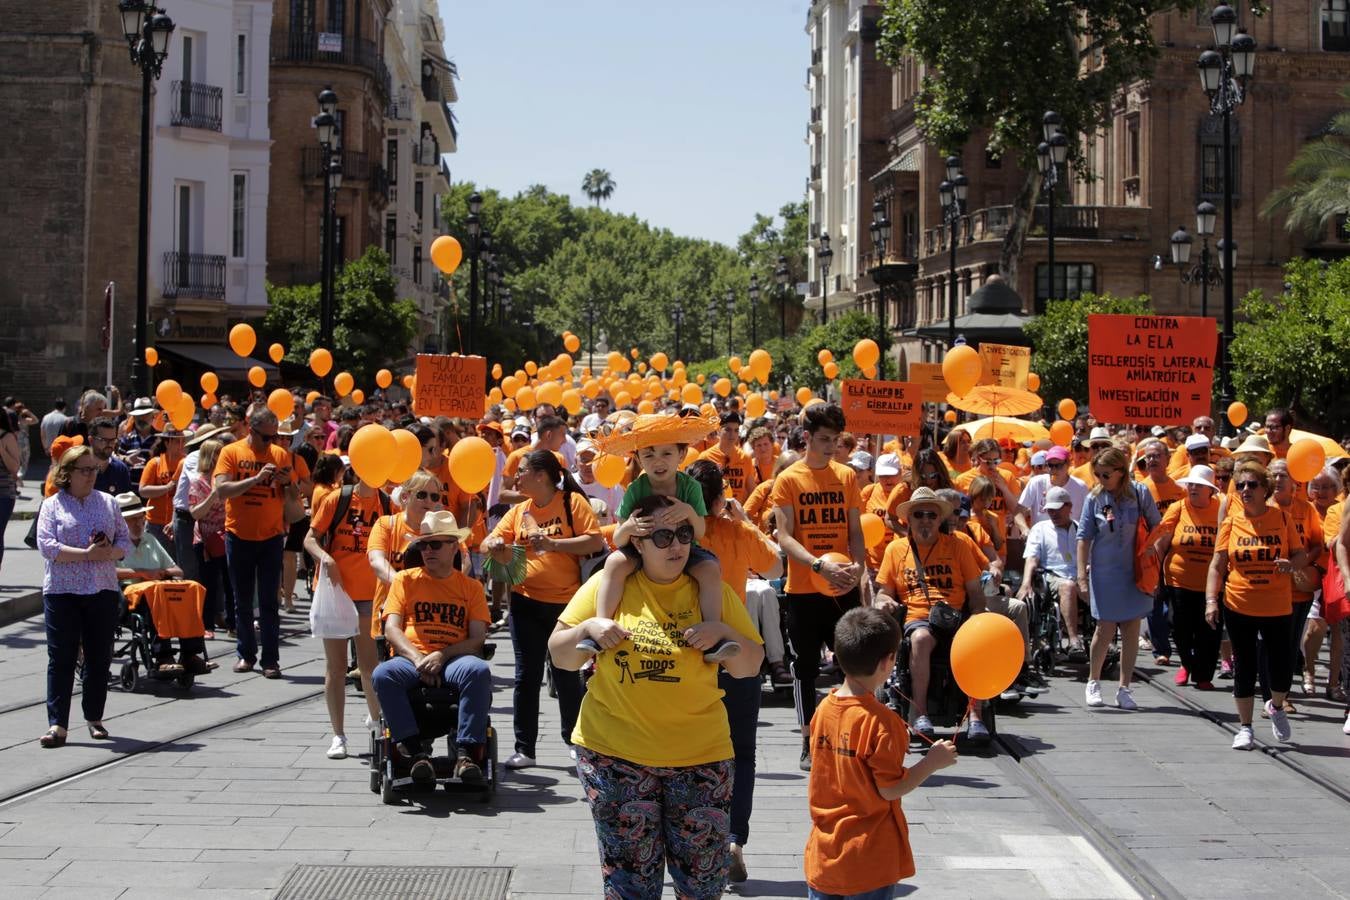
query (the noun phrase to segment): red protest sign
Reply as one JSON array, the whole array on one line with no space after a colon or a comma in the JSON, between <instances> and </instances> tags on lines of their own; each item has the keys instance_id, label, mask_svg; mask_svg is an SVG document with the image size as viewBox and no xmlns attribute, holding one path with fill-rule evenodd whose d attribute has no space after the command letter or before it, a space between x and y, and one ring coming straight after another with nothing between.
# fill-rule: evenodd
<instances>
[{"instance_id":1,"label":"red protest sign","mask_svg":"<svg viewBox=\"0 0 1350 900\"><path fill-rule=\"evenodd\" d=\"M1115 423L1188 424L1196 417L1210 414L1213 376L1216 363L1217 333L1215 319L1200 317L1089 315L1088 377L1089 383L1089 407L1096 420Z\"/></svg>"},{"instance_id":2,"label":"red protest sign","mask_svg":"<svg viewBox=\"0 0 1350 900\"><path fill-rule=\"evenodd\" d=\"M844 380L841 384L841 405L848 429L855 434L876 434L917 435L921 427L923 395L922 385L905 382L862 380Z\"/></svg>"},{"instance_id":3,"label":"red protest sign","mask_svg":"<svg viewBox=\"0 0 1350 900\"><path fill-rule=\"evenodd\" d=\"M455 418L479 419L485 414L486 362L485 357L418 354L416 362L416 373L413 393L416 414L420 416L445 416Z\"/></svg>"}]
</instances>

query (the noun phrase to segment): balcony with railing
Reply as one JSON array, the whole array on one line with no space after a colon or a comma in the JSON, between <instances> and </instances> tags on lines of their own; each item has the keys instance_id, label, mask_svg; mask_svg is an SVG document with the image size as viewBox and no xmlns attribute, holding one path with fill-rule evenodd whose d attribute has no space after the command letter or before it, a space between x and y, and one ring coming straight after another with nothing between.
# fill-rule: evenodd
<instances>
[{"instance_id":1,"label":"balcony with railing","mask_svg":"<svg viewBox=\"0 0 1350 900\"><path fill-rule=\"evenodd\" d=\"M817 131L821 130L823 118L821 105L814 105L810 111L809 126L812 131Z\"/></svg>"},{"instance_id":2,"label":"balcony with railing","mask_svg":"<svg viewBox=\"0 0 1350 900\"><path fill-rule=\"evenodd\" d=\"M195 128L220 132L222 128L223 106L223 88L203 83L174 80L172 85L170 125Z\"/></svg>"},{"instance_id":3,"label":"balcony with railing","mask_svg":"<svg viewBox=\"0 0 1350 900\"><path fill-rule=\"evenodd\" d=\"M811 68L813 72L818 70L822 63L823 59L823 48L816 48L811 51Z\"/></svg>"},{"instance_id":4,"label":"balcony with railing","mask_svg":"<svg viewBox=\"0 0 1350 900\"><path fill-rule=\"evenodd\" d=\"M340 150L344 184L350 181L369 181L372 176L372 165L367 154L362 151ZM306 180L315 179L322 179L324 154L320 146L306 146L301 148L302 158L302 178Z\"/></svg>"},{"instance_id":5,"label":"balcony with railing","mask_svg":"<svg viewBox=\"0 0 1350 900\"><path fill-rule=\"evenodd\" d=\"M331 66L349 66L364 70L372 76L379 90L386 99L390 94L391 78L379 46L370 40L348 38L344 35L293 32L273 34L271 44L271 59L273 63Z\"/></svg>"},{"instance_id":6,"label":"balcony with railing","mask_svg":"<svg viewBox=\"0 0 1350 900\"><path fill-rule=\"evenodd\" d=\"M370 187L373 194L380 198L386 203L389 201L389 190L390 186L387 173L383 165L377 164L371 167Z\"/></svg>"},{"instance_id":7,"label":"balcony with railing","mask_svg":"<svg viewBox=\"0 0 1350 900\"><path fill-rule=\"evenodd\" d=\"M385 118L388 120L411 121L413 117L413 106L411 94L406 88L398 91L396 95L391 97L387 105Z\"/></svg>"},{"instance_id":8,"label":"balcony with railing","mask_svg":"<svg viewBox=\"0 0 1350 900\"><path fill-rule=\"evenodd\" d=\"M163 254L163 265L162 296L167 299L186 298L225 300L225 284L226 258L222 255L211 255L170 251Z\"/></svg>"},{"instance_id":9,"label":"balcony with railing","mask_svg":"<svg viewBox=\"0 0 1350 900\"><path fill-rule=\"evenodd\" d=\"M822 163L813 163L810 168L810 174L809 179L813 184L820 182L822 175Z\"/></svg>"},{"instance_id":10,"label":"balcony with railing","mask_svg":"<svg viewBox=\"0 0 1350 900\"><path fill-rule=\"evenodd\" d=\"M1128 238L1141 233L1147 228L1147 210L1138 207L1057 205L1054 212L1056 239L1103 240L1119 236ZM1013 207L1009 205L979 209L961 217L959 235L961 244L1003 240L1012 226ZM946 248L946 225L927 229L923 232L923 250L925 258ZM1048 221L1046 205L1039 205L1034 209L1028 236L1034 239L1046 237Z\"/></svg>"}]
</instances>

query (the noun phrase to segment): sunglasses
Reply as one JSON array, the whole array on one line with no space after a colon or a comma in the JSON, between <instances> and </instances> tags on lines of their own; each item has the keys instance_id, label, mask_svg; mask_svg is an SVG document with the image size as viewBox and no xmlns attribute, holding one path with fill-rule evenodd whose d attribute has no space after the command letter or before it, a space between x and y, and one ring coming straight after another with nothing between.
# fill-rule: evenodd
<instances>
[{"instance_id":1,"label":"sunglasses","mask_svg":"<svg viewBox=\"0 0 1350 900\"><path fill-rule=\"evenodd\" d=\"M420 542L420 546L425 549L434 551L438 551L445 547L449 546L458 545L457 539L448 539L444 540L436 539L425 540Z\"/></svg>"},{"instance_id":2,"label":"sunglasses","mask_svg":"<svg viewBox=\"0 0 1350 900\"><path fill-rule=\"evenodd\" d=\"M1117 474L1121 470L1107 470L1105 471L1097 471L1092 474L1099 480L1105 480Z\"/></svg>"},{"instance_id":3,"label":"sunglasses","mask_svg":"<svg viewBox=\"0 0 1350 900\"><path fill-rule=\"evenodd\" d=\"M920 473L919 477L923 480L940 480L940 474L936 472L928 472L926 473Z\"/></svg>"},{"instance_id":4,"label":"sunglasses","mask_svg":"<svg viewBox=\"0 0 1350 900\"><path fill-rule=\"evenodd\" d=\"M916 520L935 520L939 518L939 512L930 510L919 510L910 512L909 518Z\"/></svg>"},{"instance_id":5,"label":"sunglasses","mask_svg":"<svg viewBox=\"0 0 1350 900\"><path fill-rule=\"evenodd\" d=\"M1258 489L1263 486L1259 482L1253 481L1245 481L1235 483L1235 487L1236 491L1241 492Z\"/></svg>"},{"instance_id":6,"label":"sunglasses","mask_svg":"<svg viewBox=\"0 0 1350 900\"><path fill-rule=\"evenodd\" d=\"M257 429L249 429L252 433L261 439L271 441L277 439L279 435L276 433L267 433Z\"/></svg>"},{"instance_id":7,"label":"sunglasses","mask_svg":"<svg viewBox=\"0 0 1350 900\"><path fill-rule=\"evenodd\" d=\"M1066 463L1062 461L1057 462L1051 462L1047 463L1047 467L1051 469L1062 469L1066 467Z\"/></svg>"},{"instance_id":8,"label":"sunglasses","mask_svg":"<svg viewBox=\"0 0 1350 900\"><path fill-rule=\"evenodd\" d=\"M992 457L982 459L981 463L988 465L999 465L1002 461L1002 456Z\"/></svg>"},{"instance_id":9,"label":"sunglasses","mask_svg":"<svg viewBox=\"0 0 1350 900\"><path fill-rule=\"evenodd\" d=\"M417 500L422 501L440 502L443 495L439 492L420 490L413 493L413 497Z\"/></svg>"},{"instance_id":10,"label":"sunglasses","mask_svg":"<svg viewBox=\"0 0 1350 900\"><path fill-rule=\"evenodd\" d=\"M679 526L676 530L660 529L650 534L650 539L655 546L660 549L668 548L677 539L682 544L691 544L694 536L692 527L686 524Z\"/></svg>"}]
</instances>

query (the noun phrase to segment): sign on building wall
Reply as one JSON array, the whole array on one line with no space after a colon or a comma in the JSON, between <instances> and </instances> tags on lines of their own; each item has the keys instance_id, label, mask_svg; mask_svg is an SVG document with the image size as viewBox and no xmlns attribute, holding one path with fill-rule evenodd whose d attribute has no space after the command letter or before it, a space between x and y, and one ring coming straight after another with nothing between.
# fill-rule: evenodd
<instances>
[{"instance_id":1,"label":"sign on building wall","mask_svg":"<svg viewBox=\"0 0 1350 900\"><path fill-rule=\"evenodd\" d=\"M317 48L319 52L337 53L341 53L343 48L343 35L339 33L335 33L319 32L317 38Z\"/></svg>"}]
</instances>

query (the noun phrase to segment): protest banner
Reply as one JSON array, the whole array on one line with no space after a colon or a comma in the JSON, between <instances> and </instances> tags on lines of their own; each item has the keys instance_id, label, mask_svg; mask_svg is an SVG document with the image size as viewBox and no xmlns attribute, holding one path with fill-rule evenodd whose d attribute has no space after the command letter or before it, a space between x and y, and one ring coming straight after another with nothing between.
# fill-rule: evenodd
<instances>
[{"instance_id":1,"label":"protest banner","mask_svg":"<svg viewBox=\"0 0 1350 900\"><path fill-rule=\"evenodd\" d=\"M416 373L413 395L417 416L445 416L456 418L480 419L485 413L486 363L485 357L418 354L416 361Z\"/></svg>"},{"instance_id":2,"label":"protest banner","mask_svg":"<svg viewBox=\"0 0 1350 900\"><path fill-rule=\"evenodd\" d=\"M841 384L841 403L848 429L856 434L915 436L921 429L923 397L921 385L905 382L862 380L843 380Z\"/></svg>"},{"instance_id":3,"label":"protest banner","mask_svg":"<svg viewBox=\"0 0 1350 900\"><path fill-rule=\"evenodd\" d=\"M920 386L923 402L930 403L945 403L949 389L943 376L941 363L911 362L909 365L908 382Z\"/></svg>"},{"instance_id":4,"label":"protest banner","mask_svg":"<svg viewBox=\"0 0 1350 900\"><path fill-rule=\"evenodd\" d=\"M1098 422L1188 425L1196 416L1210 415L1214 368L1216 363L1217 335L1215 319L1200 317L1090 315L1088 356L1089 408Z\"/></svg>"},{"instance_id":5,"label":"protest banner","mask_svg":"<svg viewBox=\"0 0 1350 900\"><path fill-rule=\"evenodd\" d=\"M1028 378L1032 351L1030 347L990 343L981 343L978 348L984 364L984 374L979 384L996 385L1024 390L1028 390Z\"/></svg>"}]
</instances>

